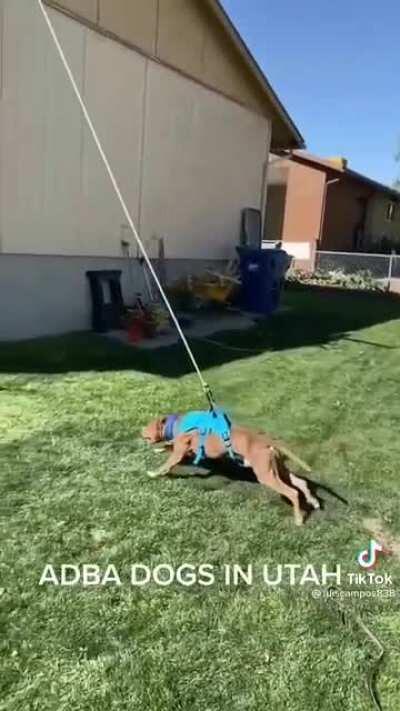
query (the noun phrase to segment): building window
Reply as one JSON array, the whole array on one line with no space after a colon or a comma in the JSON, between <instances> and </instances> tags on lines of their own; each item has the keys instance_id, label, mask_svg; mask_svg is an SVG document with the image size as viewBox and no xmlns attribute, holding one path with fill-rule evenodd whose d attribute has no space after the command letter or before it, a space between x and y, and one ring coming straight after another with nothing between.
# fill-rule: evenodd
<instances>
[{"instance_id":1,"label":"building window","mask_svg":"<svg viewBox=\"0 0 400 711\"><path fill-rule=\"evenodd\" d=\"M389 202L387 206L386 215L386 217L387 221L392 222L395 220L396 207L396 203L394 202Z\"/></svg>"}]
</instances>

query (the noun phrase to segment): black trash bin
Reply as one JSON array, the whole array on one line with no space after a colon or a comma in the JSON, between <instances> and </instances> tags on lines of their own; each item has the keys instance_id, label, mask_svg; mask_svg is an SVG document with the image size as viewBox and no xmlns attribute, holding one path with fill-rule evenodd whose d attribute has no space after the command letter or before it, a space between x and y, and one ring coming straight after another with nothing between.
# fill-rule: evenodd
<instances>
[{"instance_id":1,"label":"black trash bin","mask_svg":"<svg viewBox=\"0 0 400 711\"><path fill-rule=\"evenodd\" d=\"M121 270L93 270L85 272L89 281L92 304L92 327L94 331L102 333L115 329L120 329L123 315L125 310L120 281L121 277Z\"/></svg>"},{"instance_id":2,"label":"black trash bin","mask_svg":"<svg viewBox=\"0 0 400 711\"><path fill-rule=\"evenodd\" d=\"M240 259L241 280L242 284L240 302L241 307L247 311L267 315L271 314L279 307L283 283L286 272L290 265L291 259L283 249L254 249L246 247L238 247L237 249Z\"/></svg>"}]
</instances>

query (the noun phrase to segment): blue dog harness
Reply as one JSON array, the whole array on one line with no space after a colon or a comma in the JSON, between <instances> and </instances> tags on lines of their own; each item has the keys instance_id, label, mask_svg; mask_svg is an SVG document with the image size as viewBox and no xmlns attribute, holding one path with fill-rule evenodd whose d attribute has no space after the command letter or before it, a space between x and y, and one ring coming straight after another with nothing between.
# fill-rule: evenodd
<instances>
[{"instance_id":1,"label":"blue dog harness","mask_svg":"<svg viewBox=\"0 0 400 711\"><path fill-rule=\"evenodd\" d=\"M166 441L172 441L175 436L175 426L179 418L179 414L172 414L167 417L164 429L164 437Z\"/></svg>"},{"instance_id":2,"label":"blue dog harness","mask_svg":"<svg viewBox=\"0 0 400 711\"><path fill-rule=\"evenodd\" d=\"M190 412L180 418L177 414L168 416L165 426L164 435L166 440L170 441L179 434L188 433L197 431L199 434L199 445L194 462L195 465L199 464L206 456L205 445L207 437L211 435L215 435L221 438L228 454L232 459L236 459L232 448L231 437L231 423L226 413L218 408L210 411L196 411Z\"/></svg>"}]
</instances>

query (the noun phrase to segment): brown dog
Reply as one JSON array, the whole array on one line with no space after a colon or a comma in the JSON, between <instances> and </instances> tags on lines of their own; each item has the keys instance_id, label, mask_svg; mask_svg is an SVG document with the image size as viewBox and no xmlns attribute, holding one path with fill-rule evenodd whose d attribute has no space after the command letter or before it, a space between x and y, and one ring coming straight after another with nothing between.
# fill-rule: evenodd
<instances>
[{"instance_id":1,"label":"brown dog","mask_svg":"<svg viewBox=\"0 0 400 711\"><path fill-rule=\"evenodd\" d=\"M320 508L319 502L311 493L307 482L294 474L288 469L285 458L279 450L279 444L274 441L266 434L259 432L254 432L246 428L233 426L231 432L232 447L235 453L242 457L245 466L251 467L258 481L262 484L268 486L288 499L293 505L296 525L302 525L305 514L300 507L299 498L299 490L303 493L306 500L315 510ZM195 456L198 450L199 442L199 435L196 431L179 434L171 441L167 443L165 429L168 418L164 417L153 420L142 431L143 438L151 444L161 443L173 448L166 463L156 471L147 473L154 478L164 476L170 473L173 468L187 458ZM210 459L217 459L226 455L225 445L219 436L211 434L205 439L205 456Z\"/></svg>"}]
</instances>

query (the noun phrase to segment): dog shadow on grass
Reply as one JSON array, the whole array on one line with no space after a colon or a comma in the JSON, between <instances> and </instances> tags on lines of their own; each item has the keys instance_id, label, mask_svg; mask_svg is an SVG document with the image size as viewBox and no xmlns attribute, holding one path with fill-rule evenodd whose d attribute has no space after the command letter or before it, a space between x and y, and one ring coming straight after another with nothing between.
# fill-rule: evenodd
<instances>
[{"instance_id":1,"label":"dog shadow on grass","mask_svg":"<svg viewBox=\"0 0 400 711\"><path fill-rule=\"evenodd\" d=\"M226 491L233 494L238 493L246 498L271 499L275 498L275 493L267 487L260 485L252 469L241 465L226 457L219 460L206 460L200 465L194 465L189 461L182 464L174 469L174 478L185 480L185 485L210 492L217 492ZM321 493L329 495L347 506L348 501L329 487L305 477L301 473L302 478L307 482L313 495L317 497L322 511L326 508L325 499L321 497ZM314 509L306 502L303 493L299 491L302 509L308 514L315 513ZM281 496L282 500L291 505L285 497Z\"/></svg>"}]
</instances>

